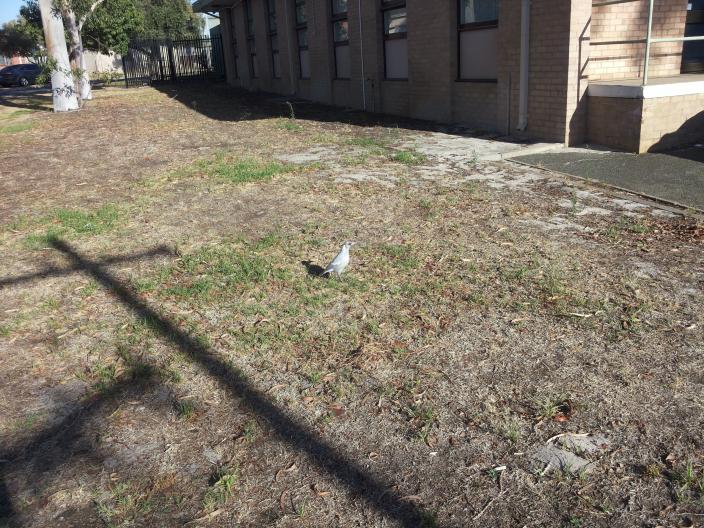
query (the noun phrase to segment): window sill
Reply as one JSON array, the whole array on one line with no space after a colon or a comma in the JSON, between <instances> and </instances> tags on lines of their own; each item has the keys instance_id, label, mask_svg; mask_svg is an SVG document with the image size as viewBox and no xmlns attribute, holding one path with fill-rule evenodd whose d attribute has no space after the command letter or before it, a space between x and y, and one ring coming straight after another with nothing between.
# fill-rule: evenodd
<instances>
[{"instance_id":1,"label":"window sill","mask_svg":"<svg viewBox=\"0 0 704 528\"><path fill-rule=\"evenodd\" d=\"M495 79L466 79L458 78L454 81L456 82L463 83L471 83L492 84L497 84L499 80Z\"/></svg>"},{"instance_id":2,"label":"window sill","mask_svg":"<svg viewBox=\"0 0 704 528\"><path fill-rule=\"evenodd\" d=\"M383 82L393 82L395 83L400 82L408 82L408 78L385 78L384 77Z\"/></svg>"}]
</instances>

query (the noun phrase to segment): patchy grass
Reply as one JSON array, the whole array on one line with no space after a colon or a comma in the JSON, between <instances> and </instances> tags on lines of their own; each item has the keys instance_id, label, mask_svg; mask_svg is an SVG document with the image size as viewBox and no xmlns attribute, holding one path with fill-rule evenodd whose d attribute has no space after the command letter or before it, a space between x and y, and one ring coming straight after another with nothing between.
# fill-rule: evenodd
<instances>
[{"instance_id":1,"label":"patchy grass","mask_svg":"<svg viewBox=\"0 0 704 528\"><path fill-rule=\"evenodd\" d=\"M119 208L111 203L91 212L75 209L58 209L51 215L41 219L36 223L49 227L43 232L30 234L25 237L24 242L25 246L30 249L39 249L50 247L53 240L63 237L67 238L102 235L116 228L122 218Z\"/></svg>"},{"instance_id":2,"label":"patchy grass","mask_svg":"<svg viewBox=\"0 0 704 528\"><path fill-rule=\"evenodd\" d=\"M276 123L276 128L280 130L284 130L292 132L299 132L303 130L303 127L295 119L289 118L280 118Z\"/></svg>"},{"instance_id":3,"label":"patchy grass","mask_svg":"<svg viewBox=\"0 0 704 528\"><path fill-rule=\"evenodd\" d=\"M30 122L24 122L20 123L12 124L0 126L0 134L14 134L30 130L34 127L34 124Z\"/></svg>"},{"instance_id":4,"label":"patchy grass","mask_svg":"<svg viewBox=\"0 0 704 528\"><path fill-rule=\"evenodd\" d=\"M390 157L391 160L402 164L410 166L421 165L427 161L427 156L421 153L411 150L404 150L393 153Z\"/></svg>"},{"instance_id":5,"label":"patchy grass","mask_svg":"<svg viewBox=\"0 0 704 528\"><path fill-rule=\"evenodd\" d=\"M520 181L521 167L470 160L456 171L448 164L431 182L412 150L407 161L391 159L393 145L428 139L425 135L344 112L333 116L301 104L303 131L278 130L281 105L249 94L210 92L201 98L185 85L177 91L99 89L88 121L74 122L84 114L46 115L71 133L49 138L42 127L22 138L3 137L4 145L21 141L26 152L0 211L12 211L2 233L4 277L0 305L2 431L8 446L2 473L20 524L54 527L58 511L72 525L389 525L396 523L375 507L358 508L368 497L363 489L355 492L318 462L334 459L345 476L362 470L378 479L391 511L412 506L417 526L484 524L504 528L520 523L539 526L679 525L687 515L702 514L700 436L700 354L699 229L692 221L673 235L677 222L645 216L635 225L619 213L595 217L575 202L570 220L585 227L578 232L542 228L555 214L554 203L576 195L559 180L507 186L487 185L484 178ZM611 443L596 454L580 453L594 463L588 481L568 472L546 472L530 456L550 439L557 447L568 431L607 435ZM54 236L65 240L106 274L72 270L61 251L26 252L26 246L51 248ZM359 240L343 280L321 278L319 272L346 239ZM308 149L315 142L341 147L321 150L321 161L285 178L294 168L271 160ZM370 181L339 182L345 163L389 177L382 186ZM56 148L61 180L42 180L45 158L32 154ZM617 244L603 234L618 225ZM287 423L311 437L293 437ZM625 506L624 497L637 497L637 507ZM164 244L175 252L149 253ZM95 153L94 163L85 163L85 152Z\"/></svg>"},{"instance_id":6,"label":"patchy grass","mask_svg":"<svg viewBox=\"0 0 704 528\"><path fill-rule=\"evenodd\" d=\"M220 154L211 159L199 161L195 165L195 169L210 177L213 177L231 183L246 183L270 181L274 176L290 172L294 169L292 166L277 162L269 162L251 158L242 158L236 157L226 154Z\"/></svg>"}]
</instances>

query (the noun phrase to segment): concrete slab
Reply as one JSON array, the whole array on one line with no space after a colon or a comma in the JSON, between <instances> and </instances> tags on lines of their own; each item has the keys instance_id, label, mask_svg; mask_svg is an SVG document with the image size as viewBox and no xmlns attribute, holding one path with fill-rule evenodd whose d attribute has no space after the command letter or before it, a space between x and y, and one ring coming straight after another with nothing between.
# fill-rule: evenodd
<instances>
[{"instance_id":1,"label":"concrete slab","mask_svg":"<svg viewBox=\"0 0 704 528\"><path fill-rule=\"evenodd\" d=\"M534 166L599 181L643 195L704 211L704 144L664 153L635 154L584 148L558 148L536 154L513 156L514 160Z\"/></svg>"},{"instance_id":2,"label":"concrete slab","mask_svg":"<svg viewBox=\"0 0 704 528\"><path fill-rule=\"evenodd\" d=\"M540 153L554 149L559 145L552 143L521 143L503 140L502 138L484 138L449 134L440 132L434 132L427 134L422 134L402 144L402 148L411 148L426 155L454 161L461 165L481 161L497 161L511 157Z\"/></svg>"}]
</instances>

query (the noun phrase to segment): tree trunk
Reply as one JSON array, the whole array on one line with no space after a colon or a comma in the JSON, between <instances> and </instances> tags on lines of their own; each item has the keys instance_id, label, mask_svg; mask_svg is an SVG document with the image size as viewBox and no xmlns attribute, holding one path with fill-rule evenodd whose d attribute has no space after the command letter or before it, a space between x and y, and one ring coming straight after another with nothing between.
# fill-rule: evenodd
<instances>
[{"instance_id":1,"label":"tree trunk","mask_svg":"<svg viewBox=\"0 0 704 528\"><path fill-rule=\"evenodd\" d=\"M71 71L64 33L64 29L61 17L54 11L52 0L39 0L40 9L48 58L52 67L51 80L54 112L77 110L80 106L75 92L73 78Z\"/></svg>"},{"instance_id":2,"label":"tree trunk","mask_svg":"<svg viewBox=\"0 0 704 528\"><path fill-rule=\"evenodd\" d=\"M69 59L74 72L76 89L80 101L92 99L92 93L89 76L87 70L85 56L82 44L82 39L79 26L74 12L67 2L63 2L61 9L63 18L69 38Z\"/></svg>"}]
</instances>

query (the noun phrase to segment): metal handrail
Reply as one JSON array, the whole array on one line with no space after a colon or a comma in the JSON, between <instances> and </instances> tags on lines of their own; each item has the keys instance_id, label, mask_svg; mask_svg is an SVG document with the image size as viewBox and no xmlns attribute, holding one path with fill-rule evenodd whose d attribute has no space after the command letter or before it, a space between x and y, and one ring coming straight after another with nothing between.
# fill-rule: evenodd
<instances>
[{"instance_id":1,"label":"metal handrail","mask_svg":"<svg viewBox=\"0 0 704 528\"><path fill-rule=\"evenodd\" d=\"M633 42L644 42L646 45L644 61L644 68L642 85L646 86L648 82L648 78L651 46L653 43L676 42L699 41L704 40L704 36L684 37L664 37L652 38L652 30L654 7L655 0L648 0L649 3L647 29L646 39L639 39ZM632 2L642 0L603 0L603 1L592 3L592 7L599 7ZM623 41L603 41L591 43L594 45L600 44L601 45L616 44L624 42Z\"/></svg>"}]
</instances>

